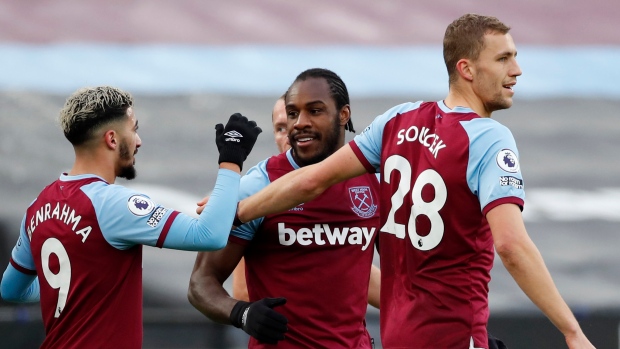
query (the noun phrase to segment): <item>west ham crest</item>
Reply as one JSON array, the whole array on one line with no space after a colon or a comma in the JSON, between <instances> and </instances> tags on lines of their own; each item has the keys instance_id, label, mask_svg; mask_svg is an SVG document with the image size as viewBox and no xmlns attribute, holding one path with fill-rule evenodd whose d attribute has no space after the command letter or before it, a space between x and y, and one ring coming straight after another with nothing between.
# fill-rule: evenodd
<instances>
[{"instance_id":1,"label":"west ham crest","mask_svg":"<svg viewBox=\"0 0 620 349\"><path fill-rule=\"evenodd\" d=\"M349 188L349 195L353 206L351 207L354 212L359 216L363 218L369 218L373 216L376 212L377 206L374 202L370 188L367 186L362 186L358 187L353 187Z\"/></svg>"}]
</instances>

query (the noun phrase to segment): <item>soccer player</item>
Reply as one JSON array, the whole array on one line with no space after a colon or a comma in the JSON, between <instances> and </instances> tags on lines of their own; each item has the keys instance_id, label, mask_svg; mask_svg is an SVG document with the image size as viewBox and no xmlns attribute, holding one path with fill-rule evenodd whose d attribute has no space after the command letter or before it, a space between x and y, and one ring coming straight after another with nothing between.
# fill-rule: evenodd
<instances>
[{"instance_id":1,"label":"soccer player","mask_svg":"<svg viewBox=\"0 0 620 349\"><path fill-rule=\"evenodd\" d=\"M249 348L273 347L277 342L277 348L371 348L371 339L365 327L369 281L375 237L379 227L377 202L378 180L376 175L367 173L332 187L321 196L285 212L261 217L233 231L226 247L220 251L199 254L191 276L188 297L192 305L214 321L239 327L251 335ZM286 152L266 159L248 171L241 181L240 196L245 197L256 192L281 176L322 160L345 144L345 129L354 132L350 116L349 96L344 82L333 72L323 69L310 69L298 75L286 94L289 141L292 148ZM246 273L250 302L230 298L222 285L243 255L246 261Z\"/></svg>"},{"instance_id":2,"label":"soccer player","mask_svg":"<svg viewBox=\"0 0 620 349\"><path fill-rule=\"evenodd\" d=\"M514 137L506 127L491 119L492 112L511 107L517 78L522 73L516 59L517 51L507 26L494 17L466 14L451 23L445 33L443 47L449 78L449 93L443 101L406 103L394 107L376 118L365 131L324 161L287 174L258 193L240 202L235 225L290 208L318 196L332 185L367 172L381 171L380 209L381 221L379 244L381 267L381 337L384 348L487 348L488 289L495 248L507 269L520 287L564 335L569 348L593 348L555 286L538 250L528 235L521 214L524 201L524 187Z\"/></svg>"},{"instance_id":3,"label":"soccer player","mask_svg":"<svg viewBox=\"0 0 620 349\"><path fill-rule=\"evenodd\" d=\"M287 118L285 106L285 100L286 94L284 94L275 102L272 113L272 119L274 139L280 154L291 148L288 138L287 123ZM245 259L242 258L232 274L232 297L239 300L249 301L249 298L245 276ZM380 300L380 269L373 265L371 269L369 284L369 288L368 303L374 307L379 308ZM207 201L202 201L198 203L201 207ZM203 210L199 209L196 213L200 214Z\"/></svg>"},{"instance_id":4,"label":"soccer player","mask_svg":"<svg viewBox=\"0 0 620 349\"><path fill-rule=\"evenodd\" d=\"M0 285L1 298L14 302L40 302L46 335L41 348L87 348L103 346L110 348L142 348L142 245L193 251L218 250L226 245L237 202L241 167L261 131L254 122L238 114L232 115L226 125L216 124L216 142L219 152L219 170L211 200L198 220L155 203L148 196L114 183L117 177L131 179L135 177L135 156L142 143L137 131L138 123L130 94L116 88L104 86L78 90L68 98L60 114L59 121L65 136L74 147L75 161L70 171L46 187L28 208L21 225L19 237Z\"/></svg>"}]
</instances>

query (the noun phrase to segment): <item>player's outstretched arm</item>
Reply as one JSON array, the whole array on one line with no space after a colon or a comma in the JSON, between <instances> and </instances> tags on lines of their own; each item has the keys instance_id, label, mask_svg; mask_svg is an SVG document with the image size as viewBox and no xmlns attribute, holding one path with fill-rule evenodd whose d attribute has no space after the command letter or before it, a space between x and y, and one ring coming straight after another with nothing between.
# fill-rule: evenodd
<instances>
[{"instance_id":1,"label":"player's outstretched arm","mask_svg":"<svg viewBox=\"0 0 620 349\"><path fill-rule=\"evenodd\" d=\"M260 341L272 344L284 339L287 329L287 319L272 308L285 304L287 299L281 298L265 298L255 302L246 302L231 298L223 287L224 281L228 278L243 255L244 247L230 242L223 250L212 252L203 252L198 254L190 279L188 298L191 304L202 313L214 321L225 324L231 324L236 327L241 328L247 333Z\"/></svg>"},{"instance_id":2,"label":"player's outstretched arm","mask_svg":"<svg viewBox=\"0 0 620 349\"><path fill-rule=\"evenodd\" d=\"M564 335L569 348L573 349L582 348L595 348L585 336L572 312L559 293L537 248L528 235L524 225L520 209L515 204L502 204L490 210L486 216L491 229L496 250L506 268L522 290L532 301L552 322Z\"/></svg>"},{"instance_id":3,"label":"player's outstretched arm","mask_svg":"<svg viewBox=\"0 0 620 349\"><path fill-rule=\"evenodd\" d=\"M0 284L0 295L2 299L8 302L21 303L31 303L39 301L40 292L38 278L34 275L30 275L22 273L10 264L9 264L2 277Z\"/></svg>"},{"instance_id":4,"label":"player's outstretched arm","mask_svg":"<svg viewBox=\"0 0 620 349\"><path fill-rule=\"evenodd\" d=\"M11 253L11 259L4 273L0 282L0 297L6 301L18 303L25 303L38 302L40 297L40 287L34 266L34 262L30 246L30 241L26 232L26 214L21 223L19 237Z\"/></svg>"},{"instance_id":5,"label":"player's outstretched arm","mask_svg":"<svg viewBox=\"0 0 620 349\"><path fill-rule=\"evenodd\" d=\"M322 193L332 185L353 177L366 173L366 169L358 159L350 146L347 144L321 162L292 171L281 177L257 193L241 201L238 206L237 217L240 222L246 222L275 213L284 211L304 202L310 201Z\"/></svg>"},{"instance_id":6,"label":"player's outstretched arm","mask_svg":"<svg viewBox=\"0 0 620 349\"><path fill-rule=\"evenodd\" d=\"M250 120L238 113L236 114L231 115L226 125L219 124L215 125L216 133L216 144L220 155L218 160L220 168L216 182L209 201L201 210L204 210L198 219L194 219L181 215L174 221L163 243L164 248L198 251L209 251L223 248L227 242L237 204L240 175L240 171L244 162L251 151L259 135L262 131L255 122Z\"/></svg>"}]
</instances>

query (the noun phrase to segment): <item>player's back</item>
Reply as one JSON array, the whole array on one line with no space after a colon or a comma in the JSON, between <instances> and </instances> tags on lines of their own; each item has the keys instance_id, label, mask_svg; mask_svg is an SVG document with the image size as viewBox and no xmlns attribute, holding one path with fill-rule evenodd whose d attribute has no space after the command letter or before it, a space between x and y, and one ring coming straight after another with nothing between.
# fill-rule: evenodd
<instances>
[{"instance_id":1,"label":"player's back","mask_svg":"<svg viewBox=\"0 0 620 349\"><path fill-rule=\"evenodd\" d=\"M99 178L90 176L75 180L58 180L46 187L28 209L26 214L25 229L28 234L40 285L42 314L46 332L43 348L140 348L142 340L142 249L140 245L124 250L115 249L103 238L92 201L82 190L82 186L101 185L101 200L105 200L107 184Z\"/></svg>"},{"instance_id":2,"label":"player's back","mask_svg":"<svg viewBox=\"0 0 620 349\"><path fill-rule=\"evenodd\" d=\"M472 135L463 127L464 123L484 121L469 109L453 111L434 103L420 103L417 108L396 114L384 126L381 150L381 222L380 247L382 278L381 301L382 337L385 347L438 348L467 348L472 337L478 343L486 343L486 324L488 317L487 295L493 258L493 243L489 228L482 213L479 199L470 186L471 172L477 169L470 159ZM401 334L410 332L411 338Z\"/></svg>"}]
</instances>

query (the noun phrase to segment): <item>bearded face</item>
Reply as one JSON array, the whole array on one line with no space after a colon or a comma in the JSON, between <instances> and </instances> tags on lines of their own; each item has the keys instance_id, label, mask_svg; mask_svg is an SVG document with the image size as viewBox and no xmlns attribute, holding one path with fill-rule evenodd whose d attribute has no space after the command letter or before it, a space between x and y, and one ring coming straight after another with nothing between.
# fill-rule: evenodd
<instances>
[{"instance_id":1,"label":"bearded face","mask_svg":"<svg viewBox=\"0 0 620 349\"><path fill-rule=\"evenodd\" d=\"M333 122L330 127L322 130L312 129L294 130L289 136L289 142L292 146L293 155L298 165L305 166L317 163L323 160L332 154L338 149L341 132L341 127L339 123L338 113L333 118ZM312 138L314 141L314 146L301 148L299 142L307 138Z\"/></svg>"},{"instance_id":2,"label":"bearded face","mask_svg":"<svg viewBox=\"0 0 620 349\"><path fill-rule=\"evenodd\" d=\"M119 170L116 177L124 178L128 180L134 179L137 173L134 165L135 163L134 155L138 152L136 148L135 151L130 151L130 148L127 142L124 140L120 142L119 151Z\"/></svg>"}]
</instances>

